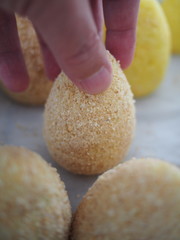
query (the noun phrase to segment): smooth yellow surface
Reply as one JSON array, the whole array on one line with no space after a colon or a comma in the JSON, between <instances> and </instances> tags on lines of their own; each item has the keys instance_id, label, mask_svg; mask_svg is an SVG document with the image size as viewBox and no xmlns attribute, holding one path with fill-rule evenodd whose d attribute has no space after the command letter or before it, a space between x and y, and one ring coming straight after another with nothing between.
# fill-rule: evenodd
<instances>
[{"instance_id":1,"label":"smooth yellow surface","mask_svg":"<svg viewBox=\"0 0 180 240\"><path fill-rule=\"evenodd\" d=\"M163 79L167 66L170 54L171 40L169 27L166 18L160 5L156 0L141 0L140 5L140 9L137 28L137 39L134 59L130 67L124 71L131 86L135 97L141 97L147 95L151 93L158 87L160 83Z\"/></svg>"},{"instance_id":2,"label":"smooth yellow surface","mask_svg":"<svg viewBox=\"0 0 180 240\"><path fill-rule=\"evenodd\" d=\"M172 35L172 51L175 53L180 53L180 0L165 0L162 2L162 6L167 17L170 27Z\"/></svg>"}]
</instances>

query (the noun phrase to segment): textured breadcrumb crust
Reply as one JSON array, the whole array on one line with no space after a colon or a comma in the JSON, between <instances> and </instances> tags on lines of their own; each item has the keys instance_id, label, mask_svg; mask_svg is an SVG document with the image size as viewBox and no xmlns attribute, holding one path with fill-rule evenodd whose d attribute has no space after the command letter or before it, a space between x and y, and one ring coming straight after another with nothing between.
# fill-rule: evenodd
<instances>
[{"instance_id":1,"label":"textured breadcrumb crust","mask_svg":"<svg viewBox=\"0 0 180 240\"><path fill-rule=\"evenodd\" d=\"M52 83L47 77L44 70L44 66L43 62L40 48L38 40L35 32L30 21L26 18L21 18L23 17L16 16L18 32L23 53L26 65L29 75L30 79L30 83L28 89L21 93L15 93L8 90L4 88L4 90L10 97L18 102L25 104L32 105L39 105L44 104L49 94L50 90L52 86Z\"/></svg>"},{"instance_id":2,"label":"textured breadcrumb crust","mask_svg":"<svg viewBox=\"0 0 180 240\"><path fill-rule=\"evenodd\" d=\"M169 60L170 55L171 43L170 30L168 25L167 20L161 7L159 3L155 0L140 0L140 8L137 27L137 37L135 53L133 61L130 67L126 71L125 69L125 74L132 88L135 97L141 97L151 93L158 87L160 83L163 79Z\"/></svg>"},{"instance_id":3,"label":"textured breadcrumb crust","mask_svg":"<svg viewBox=\"0 0 180 240\"><path fill-rule=\"evenodd\" d=\"M133 159L125 163L121 164L113 169L108 171L98 178L94 185L90 188L88 192L84 197L78 208L74 219L71 239L76 240L135 240L180 240L180 170L176 167L168 163L155 159Z\"/></svg>"},{"instance_id":4,"label":"textured breadcrumb crust","mask_svg":"<svg viewBox=\"0 0 180 240\"><path fill-rule=\"evenodd\" d=\"M57 240L55 239L63 240L68 239L69 229L71 218L71 212L70 205L67 194L65 190L64 184L59 178L57 171L46 162L37 154L21 147L5 146L0 146L0 239L5 240L34 240L38 239L49 240Z\"/></svg>"},{"instance_id":5,"label":"textured breadcrumb crust","mask_svg":"<svg viewBox=\"0 0 180 240\"><path fill-rule=\"evenodd\" d=\"M82 174L97 174L103 172L117 164L121 161L128 149L133 136L135 125L135 113L133 97L128 83L117 61L108 52L108 55L112 64L113 74L113 81L111 87L103 93L96 95L90 95L81 91L75 86L71 82L63 72L55 82L49 96L45 107L44 122L44 137L49 150L53 158L63 167L72 172Z\"/></svg>"},{"instance_id":6,"label":"textured breadcrumb crust","mask_svg":"<svg viewBox=\"0 0 180 240\"><path fill-rule=\"evenodd\" d=\"M172 49L174 53L180 53L180 1L178 0L163 0L162 2L162 6L168 20L168 22L170 26L172 37Z\"/></svg>"}]
</instances>

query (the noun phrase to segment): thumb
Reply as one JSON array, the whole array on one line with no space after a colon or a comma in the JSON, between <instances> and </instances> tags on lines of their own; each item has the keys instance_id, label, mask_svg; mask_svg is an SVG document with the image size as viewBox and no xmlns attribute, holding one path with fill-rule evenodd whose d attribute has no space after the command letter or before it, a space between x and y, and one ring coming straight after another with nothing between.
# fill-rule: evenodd
<instances>
[{"instance_id":1,"label":"thumb","mask_svg":"<svg viewBox=\"0 0 180 240\"><path fill-rule=\"evenodd\" d=\"M38 4L42 3L42 6L38 6L34 12L32 7L31 11L27 12L32 22L33 22L56 59L57 62L61 68L66 74L79 88L88 93L93 94L99 93L107 89L111 82L111 67L108 61L105 48L98 34L95 21L94 21L91 7L88 0L75 0L71 1L63 0L56 0L52 1L46 1L46 5L43 1L38 1ZM41 11L38 13L37 9Z\"/></svg>"}]
</instances>

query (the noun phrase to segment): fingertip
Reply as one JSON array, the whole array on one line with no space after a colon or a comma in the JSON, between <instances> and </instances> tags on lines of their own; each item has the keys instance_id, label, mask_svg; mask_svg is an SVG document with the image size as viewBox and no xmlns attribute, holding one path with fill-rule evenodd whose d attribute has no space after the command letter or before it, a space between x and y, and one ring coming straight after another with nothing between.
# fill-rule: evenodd
<instances>
[{"instance_id":1,"label":"fingertip","mask_svg":"<svg viewBox=\"0 0 180 240\"><path fill-rule=\"evenodd\" d=\"M9 54L9 56L5 56L1 59L0 60L0 78L6 88L14 92L20 92L24 91L28 88L30 80L29 77L26 67L23 60L21 56L17 54L18 55L13 54Z\"/></svg>"},{"instance_id":2,"label":"fingertip","mask_svg":"<svg viewBox=\"0 0 180 240\"><path fill-rule=\"evenodd\" d=\"M135 31L128 31L122 32L108 31L107 33L106 42L106 46L107 48L116 59L120 61L121 68L124 69L128 68L132 62L133 61L135 46Z\"/></svg>"},{"instance_id":3,"label":"fingertip","mask_svg":"<svg viewBox=\"0 0 180 240\"><path fill-rule=\"evenodd\" d=\"M2 81L4 86L9 90L13 92L22 92L26 90L28 88L29 84L29 78L25 76L25 77L14 76L14 77L7 76L1 79L3 79Z\"/></svg>"},{"instance_id":4,"label":"fingertip","mask_svg":"<svg viewBox=\"0 0 180 240\"><path fill-rule=\"evenodd\" d=\"M20 44L18 35L16 22L15 15L11 13L9 13L1 9L0 10L1 21L0 28L1 35L0 40L0 79L6 88L14 92L20 92L25 90L28 86L29 82L29 78L28 74L24 60Z\"/></svg>"},{"instance_id":5,"label":"fingertip","mask_svg":"<svg viewBox=\"0 0 180 240\"><path fill-rule=\"evenodd\" d=\"M135 43L131 45L133 46L125 53L123 58L122 59L121 68L124 70L128 68L132 63L134 58L135 48Z\"/></svg>"},{"instance_id":6,"label":"fingertip","mask_svg":"<svg viewBox=\"0 0 180 240\"><path fill-rule=\"evenodd\" d=\"M134 50L133 52L129 52L129 54L127 54L125 58L120 62L121 66L121 67L124 71L126 69L132 64L134 56Z\"/></svg>"},{"instance_id":7,"label":"fingertip","mask_svg":"<svg viewBox=\"0 0 180 240\"><path fill-rule=\"evenodd\" d=\"M49 48L43 39L38 31L36 29L36 31L38 38L41 49L41 51L44 63L45 72L50 81L54 81L58 75L59 73L60 75L61 70L56 61L54 57Z\"/></svg>"},{"instance_id":8,"label":"fingertip","mask_svg":"<svg viewBox=\"0 0 180 240\"><path fill-rule=\"evenodd\" d=\"M98 94L105 91L110 85L112 81L112 73L111 68L108 68L104 66L102 66L97 72L91 75L91 76L81 80L76 84L80 89L89 94Z\"/></svg>"},{"instance_id":9,"label":"fingertip","mask_svg":"<svg viewBox=\"0 0 180 240\"><path fill-rule=\"evenodd\" d=\"M50 81L54 81L58 75L59 75L61 71L59 67L56 65L49 63L50 64L46 64L45 67L45 71L47 76Z\"/></svg>"}]
</instances>

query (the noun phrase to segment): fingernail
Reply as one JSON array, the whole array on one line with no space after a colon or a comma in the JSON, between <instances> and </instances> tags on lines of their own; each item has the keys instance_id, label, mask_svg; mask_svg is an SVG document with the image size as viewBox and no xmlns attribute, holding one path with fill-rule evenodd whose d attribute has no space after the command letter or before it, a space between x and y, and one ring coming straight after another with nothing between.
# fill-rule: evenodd
<instances>
[{"instance_id":1,"label":"fingernail","mask_svg":"<svg viewBox=\"0 0 180 240\"><path fill-rule=\"evenodd\" d=\"M111 70L106 68L105 66L102 66L98 71L89 77L80 81L80 88L84 91L90 94L96 94L100 93L104 91L110 86L112 78Z\"/></svg>"},{"instance_id":2,"label":"fingernail","mask_svg":"<svg viewBox=\"0 0 180 240\"><path fill-rule=\"evenodd\" d=\"M8 61L7 63L5 60L5 62L0 64L0 77L2 82L5 87L11 91L16 92L21 92L27 89L27 88L29 84L29 77L24 66L17 64L16 66L17 61L13 64L10 65Z\"/></svg>"},{"instance_id":3,"label":"fingernail","mask_svg":"<svg viewBox=\"0 0 180 240\"><path fill-rule=\"evenodd\" d=\"M50 81L54 81L60 73L61 71L59 67L55 61L54 59L50 58L48 62L47 58L45 61L45 65L44 63L45 67L45 72Z\"/></svg>"},{"instance_id":4,"label":"fingernail","mask_svg":"<svg viewBox=\"0 0 180 240\"><path fill-rule=\"evenodd\" d=\"M46 68L46 74L47 76L50 81L54 81L60 73L62 71L58 68L50 68L52 69Z\"/></svg>"}]
</instances>

